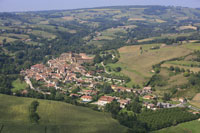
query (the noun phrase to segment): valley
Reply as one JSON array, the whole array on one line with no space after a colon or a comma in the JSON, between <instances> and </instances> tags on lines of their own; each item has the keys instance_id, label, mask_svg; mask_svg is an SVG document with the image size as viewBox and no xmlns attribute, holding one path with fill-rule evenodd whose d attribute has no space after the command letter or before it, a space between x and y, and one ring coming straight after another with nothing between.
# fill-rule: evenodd
<instances>
[{"instance_id":1,"label":"valley","mask_svg":"<svg viewBox=\"0 0 200 133\"><path fill-rule=\"evenodd\" d=\"M117 132L177 132L198 132L199 128L197 127L200 116L199 96L200 90L200 9L182 7L164 6L116 6L112 7L106 7L66 10L24 12L0 13L0 115L0 133L47 132Z\"/></svg>"}]
</instances>

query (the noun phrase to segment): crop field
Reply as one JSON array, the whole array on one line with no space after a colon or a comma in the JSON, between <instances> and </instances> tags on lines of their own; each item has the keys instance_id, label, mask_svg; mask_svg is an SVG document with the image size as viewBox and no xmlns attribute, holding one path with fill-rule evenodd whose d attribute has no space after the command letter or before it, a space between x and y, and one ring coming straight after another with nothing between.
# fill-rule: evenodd
<instances>
[{"instance_id":1,"label":"crop field","mask_svg":"<svg viewBox=\"0 0 200 133\"><path fill-rule=\"evenodd\" d=\"M178 37L186 37L191 35L191 33L183 33L179 34L163 34L160 36L156 37L152 37L139 40L137 41L139 42L143 42L150 41L158 39L164 39L165 38L174 39Z\"/></svg>"},{"instance_id":2,"label":"crop field","mask_svg":"<svg viewBox=\"0 0 200 133\"><path fill-rule=\"evenodd\" d=\"M75 106L67 103L61 102L42 100L38 100L40 104L37 111L41 119L40 118L39 124L35 125L30 123L29 118L29 113L28 109L31 103L35 99L27 98L21 98L13 96L0 95L0 107L1 105L0 112L0 127L2 127L1 133L21 133L25 132L38 133L42 133L47 132L45 133L66 132L74 133L81 132L100 132L123 132L127 129L120 125L116 120L112 119L110 115L106 113L98 112L92 110L88 108Z\"/></svg>"},{"instance_id":3,"label":"crop field","mask_svg":"<svg viewBox=\"0 0 200 133\"><path fill-rule=\"evenodd\" d=\"M3 40L6 39L6 42L12 42L17 40L13 38L0 36L0 43L3 43Z\"/></svg>"},{"instance_id":4,"label":"crop field","mask_svg":"<svg viewBox=\"0 0 200 133\"><path fill-rule=\"evenodd\" d=\"M123 47L119 49L120 55L120 60L115 64L122 67L122 73L128 76L132 79L133 82L141 84L153 75L152 71L151 73L152 67L152 65L154 65L161 62L162 61L168 60L174 58L183 56L188 54L192 51L185 48L183 47L185 46L169 46L161 47L160 49L152 50L150 49L151 47L159 45L160 44L154 44L148 45L147 43L147 45L127 46ZM141 54L140 47L142 47L143 51Z\"/></svg>"},{"instance_id":5,"label":"crop field","mask_svg":"<svg viewBox=\"0 0 200 133\"><path fill-rule=\"evenodd\" d=\"M200 128L199 123L200 125L200 121L196 120L189 122L187 122L183 123L176 126L174 126L167 128L154 132L152 133L199 133Z\"/></svg>"},{"instance_id":6,"label":"crop field","mask_svg":"<svg viewBox=\"0 0 200 133\"><path fill-rule=\"evenodd\" d=\"M9 38L16 37L22 39L28 39L30 37L28 35L22 34L17 34L9 33L5 33L7 34L2 34L2 36L7 37L11 37Z\"/></svg>"},{"instance_id":7,"label":"crop field","mask_svg":"<svg viewBox=\"0 0 200 133\"><path fill-rule=\"evenodd\" d=\"M189 29L196 30L197 30L197 27L193 26L182 26L178 28L181 30Z\"/></svg>"},{"instance_id":8,"label":"crop field","mask_svg":"<svg viewBox=\"0 0 200 133\"><path fill-rule=\"evenodd\" d=\"M187 45L185 45L185 47L190 49L193 50L200 50L200 43L190 43Z\"/></svg>"},{"instance_id":9,"label":"crop field","mask_svg":"<svg viewBox=\"0 0 200 133\"><path fill-rule=\"evenodd\" d=\"M112 40L118 36L115 34L120 33L127 33L125 29L123 28L125 27L119 27L117 28L112 28L105 30L101 32L101 35L96 37L92 40L90 41L95 41L108 40ZM135 26L133 25L129 26L126 26L130 28L135 28Z\"/></svg>"},{"instance_id":10,"label":"crop field","mask_svg":"<svg viewBox=\"0 0 200 133\"><path fill-rule=\"evenodd\" d=\"M34 35L41 36L45 38L49 38L54 39L56 36L50 33L44 31L38 30L33 30L32 32Z\"/></svg>"}]
</instances>

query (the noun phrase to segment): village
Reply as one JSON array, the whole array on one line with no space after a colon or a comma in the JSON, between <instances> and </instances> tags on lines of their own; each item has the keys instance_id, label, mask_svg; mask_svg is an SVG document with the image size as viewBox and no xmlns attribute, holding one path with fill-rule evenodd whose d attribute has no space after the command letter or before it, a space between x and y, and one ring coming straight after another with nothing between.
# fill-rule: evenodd
<instances>
[{"instance_id":1,"label":"village","mask_svg":"<svg viewBox=\"0 0 200 133\"><path fill-rule=\"evenodd\" d=\"M106 78L100 74L107 70L102 71L98 70L97 72L87 71L82 64L85 63L92 63L94 58L88 56L84 53L76 54L71 52L69 53L63 53L60 57L53 59L49 60L46 65L42 64L38 64L31 66L31 68L26 70L22 70L21 73L25 78L26 83L29 85L30 89L40 92L40 93L50 95L50 91L44 91L39 87L35 87L32 83L33 79L37 82L42 82L46 88L53 88L56 90L58 90L64 94L69 91L71 97L79 99L79 102L84 103L88 103L96 105L100 108L103 108L106 104L110 103L115 100L120 103L120 108L124 108L131 103L131 98L123 98L115 96L103 95L96 100L94 100L94 96L99 95L99 90L96 86L99 82L112 81L110 80L117 81L114 83L120 83L124 82L117 79ZM152 87L145 87L142 89L137 89L133 88L123 87L122 84L118 85L111 85L112 92L125 92L133 94L140 97L144 100L143 106L149 109L155 110L158 108L163 108L184 107L185 100L184 98L177 100L181 103L177 104L164 103L162 102L153 103L150 101L158 99L157 97L151 93L153 92ZM71 84L75 85L70 87L66 88L61 85L66 84ZM79 90L74 93L74 91L78 86ZM23 93L27 93L26 89Z\"/></svg>"}]
</instances>

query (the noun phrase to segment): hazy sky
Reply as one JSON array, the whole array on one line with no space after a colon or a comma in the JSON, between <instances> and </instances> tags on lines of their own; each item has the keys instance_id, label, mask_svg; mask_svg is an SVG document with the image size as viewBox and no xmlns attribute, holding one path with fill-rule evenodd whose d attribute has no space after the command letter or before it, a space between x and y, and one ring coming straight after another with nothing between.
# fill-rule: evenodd
<instances>
[{"instance_id":1,"label":"hazy sky","mask_svg":"<svg viewBox=\"0 0 200 133\"><path fill-rule=\"evenodd\" d=\"M107 6L126 5L172 5L176 6L193 7L200 7L200 0L0 0L0 12L9 11L28 11L43 10L62 9L66 9L85 8L92 7Z\"/></svg>"}]
</instances>

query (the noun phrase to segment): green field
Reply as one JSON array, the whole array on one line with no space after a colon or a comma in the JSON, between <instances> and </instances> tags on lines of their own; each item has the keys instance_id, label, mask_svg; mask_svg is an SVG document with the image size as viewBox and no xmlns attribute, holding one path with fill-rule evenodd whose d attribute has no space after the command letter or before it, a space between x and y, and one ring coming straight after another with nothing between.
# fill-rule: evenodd
<instances>
[{"instance_id":1,"label":"green field","mask_svg":"<svg viewBox=\"0 0 200 133\"><path fill-rule=\"evenodd\" d=\"M133 82L141 84L145 81L146 81L154 74L150 71L152 71L152 65L154 65L159 63L162 61L168 60L174 58L183 56L188 54L193 51L184 47L186 46L182 45L183 46L166 46L159 48L161 49L152 50L150 49L151 47L159 45L160 44L147 44L147 45L127 46L123 47L119 49L120 55L119 63L118 61L116 64L116 66L118 66L122 67L122 73L128 76L132 79ZM141 54L140 50L140 47L142 47L143 51Z\"/></svg>"},{"instance_id":2,"label":"green field","mask_svg":"<svg viewBox=\"0 0 200 133\"><path fill-rule=\"evenodd\" d=\"M24 81L22 82L21 83L20 79L16 79L18 80L13 81L12 85L13 87L12 91L15 92L18 90L22 90L26 89L27 85Z\"/></svg>"},{"instance_id":3,"label":"green field","mask_svg":"<svg viewBox=\"0 0 200 133\"><path fill-rule=\"evenodd\" d=\"M80 107L69 104L62 102L51 101L43 100L38 100L40 104L38 108L38 113L41 118L38 125L31 124L29 120L29 113L28 108L31 102L36 99L27 98L13 97L15 96L0 95L0 127L2 127L1 133L24 133L28 132L33 133L55 133L57 132L62 133L66 132L73 133L78 133L82 132L87 133L92 132L90 133L97 132L111 132L109 133L117 132L122 133L120 132L125 132L126 128L120 125L116 120L112 119L110 115L106 113L98 112L92 110L84 107Z\"/></svg>"},{"instance_id":4,"label":"green field","mask_svg":"<svg viewBox=\"0 0 200 133\"><path fill-rule=\"evenodd\" d=\"M154 132L155 133L199 133L200 129L200 122L196 120L195 121L187 122L180 124L176 126L174 126L167 128Z\"/></svg>"}]
</instances>

